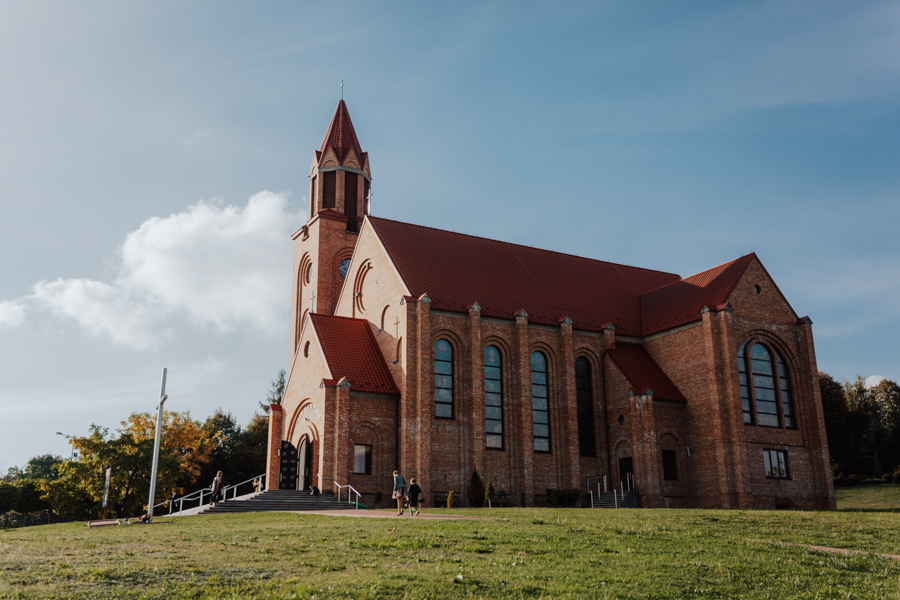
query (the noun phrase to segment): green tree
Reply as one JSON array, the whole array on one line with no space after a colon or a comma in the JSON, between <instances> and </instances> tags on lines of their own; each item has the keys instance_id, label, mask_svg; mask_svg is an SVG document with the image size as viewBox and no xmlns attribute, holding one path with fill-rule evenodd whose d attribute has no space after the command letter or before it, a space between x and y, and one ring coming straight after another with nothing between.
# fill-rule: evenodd
<instances>
[{"instance_id":1,"label":"green tree","mask_svg":"<svg viewBox=\"0 0 900 600\"><path fill-rule=\"evenodd\" d=\"M280 405L282 401L285 389L286 379L286 371L283 369L278 372L277 378L271 382L271 388L267 393L264 401L260 401L259 404L265 414L268 413L272 404L276 404Z\"/></svg>"},{"instance_id":2,"label":"green tree","mask_svg":"<svg viewBox=\"0 0 900 600\"><path fill-rule=\"evenodd\" d=\"M44 454L30 459L27 464L23 472L24 478L38 480L44 480L51 481L57 479L59 475L59 469L65 461L62 457L51 454Z\"/></svg>"},{"instance_id":3,"label":"green tree","mask_svg":"<svg viewBox=\"0 0 900 600\"><path fill-rule=\"evenodd\" d=\"M0 514L2 514L16 510L19 500L19 488L13 483L5 481L0 481Z\"/></svg>"},{"instance_id":4,"label":"green tree","mask_svg":"<svg viewBox=\"0 0 900 600\"><path fill-rule=\"evenodd\" d=\"M841 468L846 468L854 455L852 432L847 428L850 420L850 411L845 399L843 386L837 382L827 373L819 372L819 384L823 407L823 412L830 455L832 462L841 465Z\"/></svg>"},{"instance_id":5,"label":"green tree","mask_svg":"<svg viewBox=\"0 0 900 600\"><path fill-rule=\"evenodd\" d=\"M231 413L225 413L220 409L204 423L203 428L218 444L212 453L212 461L204 467L200 480L203 485L212 480L218 470L222 470L228 484L236 484L258 476L265 471L266 455L266 446L268 439L268 418L261 415L254 415L245 430L239 426Z\"/></svg>"},{"instance_id":6,"label":"green tree","mask_svg":"<svg viewBox=\"0 0 900 600\"><path fill-rule=\"evenodd\" d=\"M79 455L79 460L65 462L60 468L60 477L56 480L47 482L43 487L43 497L55 510L68 512L97 511L101 506L104 489L106 466L112 467L108 513L123 516L136 515L145 508L149 491L155 433L155 418L147 413L134 413L124 422L116 435L111 435L107 429L92 424L90 436L73 438L72 442ZM196 482L203 464L209 461L213 445L198 422L191 420L189 413L168 412L164 414L157 477L157 503L165 498L171 489L181 489Z\"/></svg>"},{"instance_id":7,"label":"green tree","mask_svg":"<svg viewBox=\"0 0 900 600\"><path fill-rule=\"evenodd\" d=\"M230 480L235 481L234 464L235 452L241 436L241 428L231 412L225 412L220 408L201 425L203 430L214 445L211 451L210 460L202 469L199 480L202 485L212 481L218 471L222 470Z\"/></svg>"},{"instance_id":8,"label":"green tree","mask_svg":"<svg viewBox=\"0 0 900 600\"><path fill-rule=\"evenodd\" d=\"M268 417L258 414L253 416L247 426L243 429L234 449L234 471L237 477L236 482L242 481L263 474L266 466L268 433Z\"/></svg>"},{"instance_id":9,"label":"green tree","mask_svg":"<svg viewBox=\"0 0 900 600\"><path fill-rule=\"evenodd\" d=\"M491 504L495 496L495 491L492 485L490 476L488 476L487 485L485 489L485 493L484 496L488 503L489 508L493 508Z\"/></svg>"}]
</instances>

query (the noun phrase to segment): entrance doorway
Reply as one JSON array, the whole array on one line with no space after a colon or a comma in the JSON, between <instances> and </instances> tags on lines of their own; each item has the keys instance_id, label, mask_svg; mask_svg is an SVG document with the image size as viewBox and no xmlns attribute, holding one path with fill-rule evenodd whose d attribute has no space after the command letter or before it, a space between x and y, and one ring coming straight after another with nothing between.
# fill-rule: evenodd
<instances>
[{"instance_id":1,"label":"entrance doorway","mask_svg":"<svg viewBox=\"0 0 900 600\"><path fill-rule=\"evenodd\" d=\"M308 436L304 435L300 442L298 449L298 457L299 475L297 479L297 489L302 490L308 490L314 485L312 477L313 453L313 446Z\"/></svg>"},{"instance_id":2,"label":"entrance doorway","mask_svg":"<svg viewBox=\"0 0 900 600\"><path fill-rule=\"evenodd\" d=\"M623 457L619 458L619 475L622 488L627 491L633 491L634 483L633 462L632 457Z\"/></svg>"},{"instance_id":3,"label":"entrance doorway","mask_svg":"<svg viewBox=\"0 0 900 600\"><path fill-rule=\"evenodd\" d=\"M282 439L280 450L280 473L278 489L284 489L291 490L296 488L297 482L297 452L294 446L288 441Z\"/></svg>"}]
</instances>

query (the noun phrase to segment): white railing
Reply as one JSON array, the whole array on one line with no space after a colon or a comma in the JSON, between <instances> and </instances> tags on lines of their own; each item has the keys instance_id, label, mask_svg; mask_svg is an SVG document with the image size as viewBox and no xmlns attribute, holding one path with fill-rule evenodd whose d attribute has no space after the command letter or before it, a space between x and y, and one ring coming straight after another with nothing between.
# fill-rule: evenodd
<instances>
[{"instance_id":1,"label":"white railing","mask_svg":"<svg viewBox=\"0 0 900 600\"><path fill-rule=\"evenodd\" d=\"M185 510L185 503L187 503L189 508L193 508L192 503L197 500L196 507L204 506L204 498L210 499L212 495L212 490L208 487L204 487L190 494L179 497L173 501L169 500L164 501L154 506L154 509L169 504L169 515ZM226 500L229 496L230 491L232 499L237 498L239 488L248 484L252 484L258 480L259 484L254 491L260 491L265 489L265 473L222 489L222 501ZM177 502L178 509L176 512L173 508Z\"/></svg>"},{"instance_id":2,"label":"white railing","mask_svg":"<svg viewBox=\"0 0 900 600\"><path fill-rule=\"evenodd\" d=\"M628 488L621 484L621 489L614 488L610 491L601 493L598 483L597 500L596 504L599 505L600 501L604 494L612 493L614 502L614 508L625 507L626 499L626 494L634 492L633 484ZM593 490L589 490L591 504L591 508L595 508L594 492Z\"/></svg>"},{"instance_id":3,"label":"white railing","mask_svg":"<svg viewBox=\"0 0 900 600\"><path fill-rule=\"evenodd\" d=\"M338 501L341 501L341 493L342 489L348 489L347 498L347 502L350 504L355 504L357 510L359 507L359 503L361 494L350 485L342 485L332 479L332 482L337 489L336 497ZM320 482L324 479L320 474L318 477ZM352 498L351 494L355 494L355 502Z\"/></svg>"}]
</instances>

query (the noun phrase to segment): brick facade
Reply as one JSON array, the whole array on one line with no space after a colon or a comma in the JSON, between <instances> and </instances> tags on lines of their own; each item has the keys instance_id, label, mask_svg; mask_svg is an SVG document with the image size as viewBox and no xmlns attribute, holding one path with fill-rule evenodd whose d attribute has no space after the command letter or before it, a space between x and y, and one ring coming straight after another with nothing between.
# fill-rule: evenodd
<instances>
[{"instance_id":1,"label":"brick facade","mask_svg":"<svg viewBox=\"0 0 900 600\"><path fill-rule=\"evenodd\" d=\"M311 170L314 215L294 237L294 274L289 377L282 408L270 412L269 487L277 485L278 445L283 439L298 447L305 438L312 444L311 478L326 491L349 483L371 504L378 493L388 503L393 469L417 480L429 502L442 504L451 489L462 502L473 469L508 494L511 504L543 504L548 489L596 490L621 486L630 459L634 487L646 507L834 508L834 502L810 321L799 319L755 256L743 261L726 296L713 306L705 305L685 322L645 335L622 335L611 323L592 331L580 328L564 313L554 325L534 321L524 309L487 317L480 304L492 298L468 298L468 310L436 309L427 292L416 295L370 220L367 202L357 202L358 233L350 225L339 185L333 210L321 204L321 165L345 166L348 160L370 180L367 156L363 164L354 134L347 150L322 147ZM796 428L744 425L737 352L748 339L764 342L784 359L792 391ZM333 372L307 311L365 320L399 394L379 394L360 389L359 375ZM622 370L610 355L622 343L641 346L680 394L671 399L636 384L637 374ZM499 351L502 394L502 448L487 448L484 351L490 345ZM531 356L539 350L546 358L550 452L535 451ZM452 418L435 416L435 343L443 339L452 346ZM574 364L583 357L589 366L592 422L580 422ZM766 476L763 450L787 453L789 477ZM370 473L354 473L354 446L372 447ZM579 427L593 432L594 452L581 455ZM341 261L353 257L345 277L340 270Z\"/></svg>"}]
</instances>

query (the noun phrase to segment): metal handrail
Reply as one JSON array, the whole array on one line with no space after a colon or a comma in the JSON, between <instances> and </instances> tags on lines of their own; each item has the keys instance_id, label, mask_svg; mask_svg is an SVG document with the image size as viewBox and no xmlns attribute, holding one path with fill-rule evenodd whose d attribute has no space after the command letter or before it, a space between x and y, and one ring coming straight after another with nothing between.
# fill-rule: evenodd
<instances>
[{"instance_id":1,"label":"metal handrail","mask_svg":"<svg viewBox=\"0 0 900 600\"><path fill-rule=\"evenodd\" d=\"M339 484L336 480L332 480L333 484L337 487L337 500L340 501L341 497L341 490L347 487L348 491L348 504L354 504L354 502L351 498L350 493L354 493L356 496L355 504L357 511L359 508L359 503L361 494L356 490L350 484L344 485ZM322 475L318 475L319 480L323 480Z\"/></svg>"},{"instance_id":2,"label":"metal handrail","mask_svg":"<svg viewBox=\"0 0 900 600\"><path fill-rule=\"evenodd\" d=\"M178 503L178 512L184 511L184 502L187 501L190 503L194 500L198 500L197 507L204 505L203 498L207 495L211 496L212 493L210 487L205 487L174 500ZM223 502L228 496L228 492L232 490L232 499L237 498L237 492L239 487L257 480L258 479L260 483L259 490L265 489L265 474L262 474L233 485L227 486L222 490L222 496ZM154 509L158 507L166 505L171 500L166 500L154 506ZM169 514L173 514L173 510L174 502L170 506Z\"/></svg>"}]
</instances>

